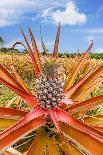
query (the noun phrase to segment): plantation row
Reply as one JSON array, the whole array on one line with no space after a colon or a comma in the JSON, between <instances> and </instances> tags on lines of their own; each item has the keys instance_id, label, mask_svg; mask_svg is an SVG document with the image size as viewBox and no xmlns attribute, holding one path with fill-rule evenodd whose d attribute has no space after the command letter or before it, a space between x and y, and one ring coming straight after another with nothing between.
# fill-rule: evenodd
<instances>
[{"instance_id":1,"label":"plantation row","mask_svg":"<svg viewBox=\"0 0 103 155\"><path fill-rule=\"evenodd\" d=\"M73 53L66 51L68 52L65 52L59 53L59 57L66 57L71 58L80 57L84 54L77 52L79 53L71 52ZM17 49L13 50L12 48L1 48L0 51L0 53L6 53L4 54L9 53L11 54L13 52L20 54L24 54L28 52L26 50L22 51L22 52ZM90 54L90 58L95 59L103 59L103 53L90 53L89 56ZM45 54L44 50L43 52L41 52L42 55L46 55ZM46 53L48 55L52 55L50 53Z\"/></svg>"},{"instance_id":2,"label":"plantation row","mask_svg":"<svg viewBox=\"0 0 103 155\"><path fill-rule=\"evenodd\" d=\"M15 65L17 72L21 75L23 79L27 79L29 82L30 80L35 78L35 75L33 70L33 66L31 62L31 60L28 55L29 54L25 54L15 53L17 54L13 54L13 62ZM58 58L64 69L64 71L68 76L69 72L70 72L75 68L77 64L80 60L81 58L80 56L70 57L65 57L61 55L61 56L62 57ZM0 63L4 65L6 68L12 72L11 63L12 65L12 54L10 53L5 54L1 52L0 57ZM88 60L87 64L88 63L86 68L89 69L93 66L98 66L103 62L101 58L101 60L92 59L88 59ZM41 57L40 57L42 61L43 64L46 58L46 56L45 55L41 55ZM50 57L50 56L51 55L47 56Z\"/></svg>"}]
</instances>

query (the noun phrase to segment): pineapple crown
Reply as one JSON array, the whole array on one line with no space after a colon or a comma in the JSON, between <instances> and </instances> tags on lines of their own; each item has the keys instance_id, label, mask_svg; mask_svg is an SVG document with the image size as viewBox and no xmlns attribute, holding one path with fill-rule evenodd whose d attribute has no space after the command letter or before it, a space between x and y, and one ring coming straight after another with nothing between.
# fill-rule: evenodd
<instances>
[{"instance_id":1,"label":"pineapple crown","mask_svg":"<svg viewBox=\"0 0 103 155\"><path fill-rule=\"evenodd\" d=\"M60 74L60 65L58 61L54 59L50 60L47 60L45 61L43 69L43 73L47 76L53 77L61 75Z\"/></svg>"}]
</instances>

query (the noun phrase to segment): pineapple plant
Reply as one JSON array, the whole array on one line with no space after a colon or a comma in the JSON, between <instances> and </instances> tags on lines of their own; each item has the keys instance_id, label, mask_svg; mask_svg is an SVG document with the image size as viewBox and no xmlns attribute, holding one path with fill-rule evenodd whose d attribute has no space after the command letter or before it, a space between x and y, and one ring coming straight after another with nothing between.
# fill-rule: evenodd
<instances>
[{"instance_id":1,"label":"pineapple plant","mask_svg":"<svg viewBox=\"0 0 103 155\"><path fill-rule=\"evenodd\" d=\"M7 107L0 107L0 130L1 128L0 137L0 154L14 154L13 152L18 152L15 154L20 154L33 155L76 155L89 154L102 155L103 139L103 116L101 115L87 116L86 113L89 109L95 106L103 103L103 95L97 96L93 98L86 99L92 88L103 82L103 80L101 76L103 72L103 64L97 68L95 68L86 73L80 80L76 81L77 76L80 71L82 67L84 62L88 56L88 54L92 48L93 42L90 45L84 54L81 60L77 65L73 72L69 77L69 81L65 84L65 78L63 78L61 70L62 69L58 61L58 48L60 32L60 24L59 24L54 47L52 58L49 57L44 63L43 66L41 63L37 46L32 32L29 27L30 36L32 43L32 49L23 31L22 32L28 51L32 61L35 73L36 78L34 91L32 93L27 86L16 72L14 76L7 71L4 66L0 64L0 83L4 85L10 89L27 102L31 107L29 113L18 109L14 109ZM17 43L12 47L15 47Z\"/></svg>"}]
</instances>

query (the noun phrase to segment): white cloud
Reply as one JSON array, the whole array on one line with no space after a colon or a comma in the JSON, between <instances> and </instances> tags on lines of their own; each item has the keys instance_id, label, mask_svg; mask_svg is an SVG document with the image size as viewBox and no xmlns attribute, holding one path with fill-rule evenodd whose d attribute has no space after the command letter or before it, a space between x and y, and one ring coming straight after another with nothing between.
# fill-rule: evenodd
<instances>
[{"instance_id":1,"label":"white cloud","mask_svg":"<svg viewBox=\"0 0 103 155\"><path fill-rule=\"evenodd\" d=\"M42 0L0 0L0 27L11 25L17 24L18 23L24 19L25 19L26 21L27 13L34 13L35 17L34 15L34 19L37 14L41 14L43 10L48 8L52 6L53 7L61 7L64 3L64 5L66 4L68 0L65 0L65 3L64 0L59 0L59 3L58 0L49 1L47 0L43 0L43 2L40 1Z\"/></svg>"},{"instance_id":2,"label":"white cloud","mask_svg":"<svg viewBox=\"0 0 103 155\"><path fill-rule=\"evenodd\" d=\"M12 25L17 23L21 20L20 19L24 17L23 14L27 12L29 12L30 7L32 9L34 9L30 6L32 6L33 1L30 1L30 2L27 0L1 0L0 3L0 27L6 26L8 25Z\"/></svg>"},{"instance_id":3,"label":"white cloud","mask_svg":"<svg viewBox=\"0 0 103 155\"><path fill-rule=\"evenodd\" d=\"M38 18L42 17L42 21L44 19L48 21L49 20L55 23L57 23L60 21L62 25L69 24L69 25L82 24L86 22L87 18L85 14L80 12L78 8L76 6L74 2L70 0L54 0L50 1L46 0L42 0L44 1L42 3L41 0L0 0L0 27L9 26L7 25L12 25L16 24L20 22L24 19L26 20L28 16L27 14L30 13L32 13L31 19L35 20Z\"/></svg>"},{"instance_id":4,"label":"white cloud","mask_svg":"<svg viewBox=\"0 0 103 155\"><path fill-rule=\"evenodd\" d=\"M83 13L80 12L78 8L77 8L75 3L73 2L75 1L71 1L69 2L68 2L64 9L65 10L57 9L53 9L52 7L47 9L44 11L42 16L45 20L46 21L50 21L50 20L56 24L58 24L60 21L61 25L74 25L78 24L78 25L86 23L87 19L87 16Z\"/></svg>"}]
</instances>

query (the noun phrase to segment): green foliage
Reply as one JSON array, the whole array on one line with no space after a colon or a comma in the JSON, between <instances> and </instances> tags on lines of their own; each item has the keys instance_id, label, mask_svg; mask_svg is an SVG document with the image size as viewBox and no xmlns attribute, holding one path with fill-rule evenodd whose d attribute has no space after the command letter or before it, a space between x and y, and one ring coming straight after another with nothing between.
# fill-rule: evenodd
<instances>
[{"instance_id":1,"label":"green foliage","mask_svg":"<svg viewBox=\"0 0 103 155\"><path fill-rule=\"evenodd\" d=\"M77 52L72 52L68 51L64 52L64 51L58 54L60 58L61 57L65 57L70 58L80 57L84 54L83 53ZM18 53L25 54L29 52L26 50L21 51L17 49L13 50L12 48L8 48L2 47L1 49L0 47L0 52L5 53L13 53L11 52L16 53ZM103 53L91 53L89 54L91 59L103 59ZM49 52L44 43L43 41L42 44L43 51L41 51L41 55L51 55L51 52Z\"/></svg>"},{"instance_id":2,"label":"green foliage","mask_svg":"<svg viewBox=\"0 0 103 155\"><path fill-rule=\"evenodd\" d=\"M103 59L103 53L91 53L90 56L92 58L99 59Z\"/></svg>"},{"instance_id":3,"label":"green foliage","mask_svg":"<svg viewBox=\"0 0 103 155\"><path fill-rule=\"evenodd\" d=\"M12 91L5 87L1 85L0 86L0 106L5 105L7 102L8 104L9 99L10 100L15 96L16 96Z\"/></svg>"},{"instance_id":4,"label":"green foliage","mask_svg":"<svg viewBox=\"0 0 103 155\"><path fill-rule=\"evenodd\" d=\"M16 49L15 50L14 52L12 48L6 48L2 47L4 48L0 48L0 52L5 53L10 53L15 52L16 53L20 53L20 51Z\"/></svg>"}]
</instances>

